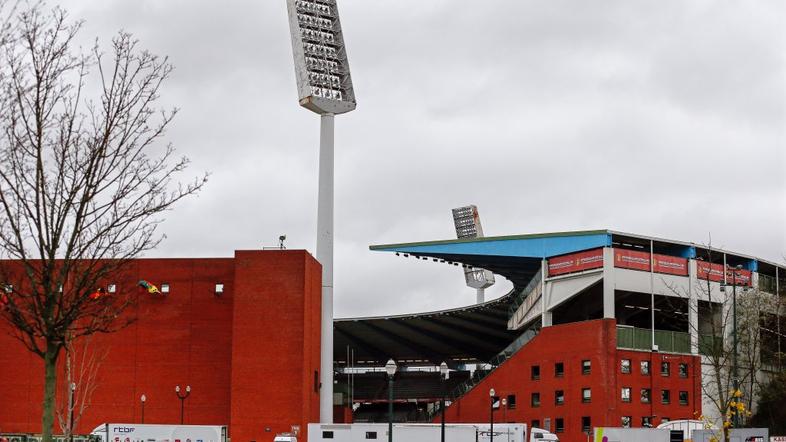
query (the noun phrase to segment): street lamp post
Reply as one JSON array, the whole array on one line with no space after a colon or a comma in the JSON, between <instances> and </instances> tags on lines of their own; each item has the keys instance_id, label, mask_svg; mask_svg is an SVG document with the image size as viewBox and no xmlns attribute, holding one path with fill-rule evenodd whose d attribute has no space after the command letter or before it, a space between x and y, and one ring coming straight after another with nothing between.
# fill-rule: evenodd
<instances>
[{"instance_id":1,"label":"street lamp post","mask_svg":"<svg viewBox=\"0 0 786 442\"><path fill-rule=\"evenodd\" d=\"M385 366L385 370L388 376L388 441L391 442L393 441L392 431L393 433L393 379L397 369L397 365L393 359L389 359Z\"/></svg>"},{"instance_id":2,"label":"street lamp post","mask_svg":"<svg viewBox=\"0 0 786 442\"><path fill-rule=\"evenodd\" d=\"M733 269L732 276L733 313L733 359L732 368L733 396L737 401L737 391L739 390L738 369L738 363L737 359L738 347L737 319L736 282L737 271L743 267L738 265ZM734 411L733 422L735 428L739 427L739 409Z\"/></svg>"},{"instance_id":3,"label":"street lamp post","mask_svg":"<svg viewBox=\"0 0 786 442\"><path fill-rule=\"evenodd\" d=\"M490 429L489 433L490 437L490 442L493 442L494 436L494 414L493 416L494 410L494 405L495 391L492 387L489 391L490 399Z\"/></svg>"},{"instance_id":4,"label":"street lamp post","mask_svg":"<svg viewBox=\"0 0 786 442\"><path fill-rule=\"evenodd\" d=\"M146 395L144 394L142 394L140 399L141 401L141 423L144 424L144 415L146 399Z\"/></svg>"},{"instance_id":5,"label":"street lamp post","mask_svg":"<svg viewBox=\"0 0 786 442\"><path fill-rule=\"evenodd\" d=\"M441 391L442 395L441 396L440 411L441 409L441 442L445 442L445 382L448 378L449 374L449 370L447 364L443 361L440 365Z\"/></svg>"},{"instance_id":6,"label":"street lamp post","mask_svg":"<svg viewBox=\"0 0 786 442\"><path fill-rule=\"evenodd\" d=\"M180 421L181 425L184 424L184 401L190 396L191 388L188 384L185 389L185 393L181 395L181 389L178 384L175 389L178 398L181 402L181 417Z\"/></svg>"},{"instance_id":7,"label":"street lamp post","mask_svg":"<svg viewBox=\"0 0 786 442\"><path fill-rule=\"evenodd\" d=\"M74 411L75 405L74 401L76 386L76 384L72 382L70 385L69 414L69 438L71 442L73 442L74 420Z\"/></svg>"}]
</instances>

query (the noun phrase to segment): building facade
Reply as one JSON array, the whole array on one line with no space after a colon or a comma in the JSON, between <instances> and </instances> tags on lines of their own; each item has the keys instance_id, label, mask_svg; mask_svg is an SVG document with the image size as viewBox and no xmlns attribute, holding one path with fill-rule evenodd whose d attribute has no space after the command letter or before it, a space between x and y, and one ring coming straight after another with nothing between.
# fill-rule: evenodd
<instances>
[{"instance_id":1,"label":"building facade","mask_svg":"<svg viewBox=\"0 0 786 442\"><path fill-rule=\"evenodd\" d=\"M197 259L141 259L133 261L121 280L106 282L115 286L115 296L135 296L135 304L127 313L136 319L131 325L116 333L91 337L88 356L97 359L96 376L90 381L77 379L78 399L83 389L93 389L75 432L83 435L102 423L180 423L181 405L174 388L180 386L182 394L189 385L191 394L182 402L183 420L186 424L228 425L230 437L238 441L271 440L275 433L292 431L294 425L304 432L308 423L319 421L320 303L321 267L306 251L282 251L236 251L233 258ZM43 370L41 361L7 333L3 323L0 335L0 432L40 433L41 429L41 405L43 389ZM151 294L136 285L139 280L149 281L168 293ZM58 388L58 403L66 400L65 388ZM61 357L59 387L65 387Z\"/></svg>"}]
</instances>

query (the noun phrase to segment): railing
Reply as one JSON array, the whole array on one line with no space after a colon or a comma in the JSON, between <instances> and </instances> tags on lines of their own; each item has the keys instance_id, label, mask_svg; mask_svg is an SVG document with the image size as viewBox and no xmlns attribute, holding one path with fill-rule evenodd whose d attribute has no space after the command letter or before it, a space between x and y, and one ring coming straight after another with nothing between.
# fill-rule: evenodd
<instances>
[{"instance_id":1,"label":"railing","mask_svg":"<svg viewBox=\"0 0 786 442\"><path fill-rule=\"evenodd\" d=\"M508 316L512 317L519 307L523 304L525 300L533 291L537 285L541 282L542 276L542 270L540 267L537 272L530 281L525 288L520 291L515 297L509 308L508 312Z\"/></svg>"},{"instance_id":2,"label":"railing","mask_svg":"<svg viewBox=\"0 0 786 442\"><path fill-rule=\"evenodd\" d=\"M652 346L652 331L648 329L637 328L625 326L617 326L617 348L643 350L651 351ZM655 330L655 343L658 347L659 351L673 353L691 353L690 342L690 335L687 333L674 331L660 330Z\"/></svg>"},{"instance_id":3,"label":"railing","mask_svg":"<svg viewBox=\"0 0 786 442\"><path fill-rule=\"evenodd\" d=\"M453 402L468 392L506 361L509 359L537 335L537 330L527 330L502 351L491 359L488 364L489 369L483 369L477 368L469 379L458 385L451 391L445 395L446 402ZM439 403L437 403L430 412L428 416L428 421L431 421L441 410Z\"/></svg>"},{"instance_id":4,"label":"railing","mask_svg":"<svg viewBox=\"0 0 786 442\"><path fill-rule=\"evenodd\" d=\"M703 355L721 355L724 350L723 347L723 338L719 336L707 335L699 335L699 353Z\"/></svg>"},{"instance_id":5,"label":"railing","mask_svg":"<svg viewBox=\"0 0 786 442\"><path fill-rule=\"evenodd\" d=\"M762 274L758 274L758 286L759 290L770 293L775 294L776 292L776 287L780 290L781 294L786 294L786 280L780 277L776 285L776 278L772 276Z\"/></svg>"}]
</instances>

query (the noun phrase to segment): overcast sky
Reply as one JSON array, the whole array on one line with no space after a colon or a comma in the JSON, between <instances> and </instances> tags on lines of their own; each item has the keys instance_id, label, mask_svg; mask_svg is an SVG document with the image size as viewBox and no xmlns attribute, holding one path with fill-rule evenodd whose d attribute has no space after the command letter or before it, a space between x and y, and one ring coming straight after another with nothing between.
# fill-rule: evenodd
<instances>
[{"instance_id":1,"label":"overcast sky","mask_svg":"<svg viewBox=\"0 0 786 442\"><path fill-rule=\"evenodd\" d=\"M606 228L700 243L712 235L713 245L782 262L786 251L786 4L781 0L746 2L712 1L398 0L341 0L339 5L358 104L356 111L336 118L335 312L337 316L374 315L432 310L469 304L475 299L458 268L368 251L370 244L453 238L450 208L475 203L479 208L486 236ZM164 91L164 101L182 108L166 138L193 161L190 174L211 171L210 181L200 196L180 204L161 227L169 237L151 257L231 256L234 250L274 246L280 234L287 234L286 246L315 252L319 116L298 106L285 0L134 0L66 0L62 4L74 17L87 20L81 37L106 43L119 28L132 32L150 51L169 56L176 69ZM500 296L510 285L501 281L491 292Z\"/></svg>"}]
</instances>

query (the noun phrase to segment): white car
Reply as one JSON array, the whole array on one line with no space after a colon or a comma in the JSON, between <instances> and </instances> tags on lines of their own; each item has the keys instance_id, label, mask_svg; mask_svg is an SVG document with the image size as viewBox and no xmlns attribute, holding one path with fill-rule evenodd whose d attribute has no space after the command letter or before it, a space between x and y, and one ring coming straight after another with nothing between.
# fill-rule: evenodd
<instances>
[{"instance_id":1,"label":"white car","mask_svg":"<svg viewBox=\"0 0 786 442\"><path fill-rule=\"evenodd\" d=\"M538 428L532 427L530 430L530 439L529 437L530 442L546 442L544 441L553 442L559 442L559 438L554 434L546 430Z\"/></svg>"}]
</instances>

